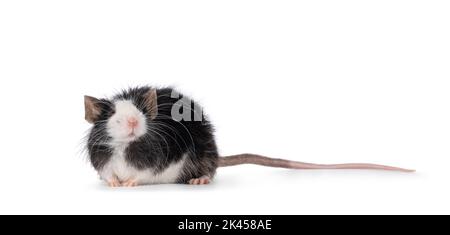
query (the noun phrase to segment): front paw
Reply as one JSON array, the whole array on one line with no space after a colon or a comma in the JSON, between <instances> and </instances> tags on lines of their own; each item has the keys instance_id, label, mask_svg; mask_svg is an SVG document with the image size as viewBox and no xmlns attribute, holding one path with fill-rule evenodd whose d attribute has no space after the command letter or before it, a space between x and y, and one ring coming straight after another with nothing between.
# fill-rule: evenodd
<instances>
[{"instance_id":1,"label":"front paw","mask_svg":"<svg viewBox=\"0 0 450 235\"><path fill-rule=\"evenodd\" d=\"M107 182L109 187L120 187L121 185L121 183L117 180L112 180Z\"/></svg>"},{"instance_id":2,"label":"front paw","mask_svg":"<svg viewBox=\"0 0 450 235\"><path fill-rule=\"evenodd\" d=\"M122 183L123 188L124 187L134 187L138 186L138 182L135 180L128 180Z\"/></svg>"}]
</instances>

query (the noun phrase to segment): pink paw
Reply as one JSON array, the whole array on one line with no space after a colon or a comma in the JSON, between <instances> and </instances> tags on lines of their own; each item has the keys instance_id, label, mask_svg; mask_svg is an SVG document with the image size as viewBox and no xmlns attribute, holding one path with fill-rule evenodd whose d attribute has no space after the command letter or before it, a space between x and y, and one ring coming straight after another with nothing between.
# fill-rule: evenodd
<instances>
[{"instance_id":1,"label":"pink paw","mask_svg":"<svg viewBox=\"0 0 450 235\"><path fill-rule=\"evenodd\" d=\"M128 180L124 182L123 181L122 186L127 187L134 187L138 186L138 183L134 180Z\"/></svg>"},{"instance_id":2,"label":"pink paw","mask_svg":"<svg viewBox=\"0 0 450 235\"><path fill-rule=\"evenodd\" d=\"M210 178L207 176L203 176L199 178L190 179L188 183L192 185L205 185L210 183Z\"/></svg>"},{"instance_id":3,"label":"pink paw","mask_svg":"<svg viewBox=\"0 0 450 235\"><path fill-rule=\"evenodd\" d=\"M107 182L109 187L120 187L121 185L121 183L117 180L112 180Z\"/></svg>"}]
</instances>

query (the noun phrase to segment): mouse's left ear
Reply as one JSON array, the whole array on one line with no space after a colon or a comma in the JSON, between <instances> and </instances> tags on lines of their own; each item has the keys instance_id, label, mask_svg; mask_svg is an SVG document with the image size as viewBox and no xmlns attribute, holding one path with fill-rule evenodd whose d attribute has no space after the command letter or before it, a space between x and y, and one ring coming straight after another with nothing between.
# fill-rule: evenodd
<instances>
[{"instance_id":1,"label":"mouse's left ear","mask_svg":"<svg viewBox=\"0 0 450 235\"><path fill-rule=\"evenodd\" d=\"M84 96L85 112L85 117L86 121L92 124L97 120L101 113L101 111L100 100L99 100L96 98L89 96Z\"/></svg>"},{"instance_id":2,"label":"mouse's left ear","mask_svg":"<svg viewBox=\"0 0 450 235\"><path fill-rule=\"evenodd\" d=\"M155 119L158 113L158 106L157 97L157 93L156 89L150 89L145 95L146 108L147 108L149 115L151 119Z\"/></svg>"}]
</instances>

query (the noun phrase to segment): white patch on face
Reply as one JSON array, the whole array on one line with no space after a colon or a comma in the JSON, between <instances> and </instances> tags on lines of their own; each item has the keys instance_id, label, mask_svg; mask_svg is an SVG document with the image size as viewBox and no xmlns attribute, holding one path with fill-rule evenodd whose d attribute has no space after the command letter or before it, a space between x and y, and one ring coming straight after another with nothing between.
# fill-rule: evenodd
<instances>
[{"instance_id":1,"label":"white patch on face","mask_svg":"<svg viewBox=\"0 0 450 235\"><path fill-rule=\"evenodd\" d=\"M128 143L136 140L147 132L147 125L145 116L131 101L127 100L120 100L115 102L115 114L108 120L107 125L107 131L109 135L113 138L113 142L120 143Z\"/></svg>"}]
</instances>

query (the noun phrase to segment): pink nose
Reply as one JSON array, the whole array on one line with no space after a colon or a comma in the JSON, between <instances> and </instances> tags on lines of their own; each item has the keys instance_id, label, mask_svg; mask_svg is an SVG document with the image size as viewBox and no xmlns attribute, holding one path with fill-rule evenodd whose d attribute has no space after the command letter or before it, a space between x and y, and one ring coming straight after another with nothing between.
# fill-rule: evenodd
<instances>
[{"instance_id":1,"label":"pink nose","mask_svg":"<svg viewBox=\"0 0 450 235\"><path fill-rule=\"evenodd\" d=\"M133 117L129 117L127 120L128 125L130 128L134 128L137 127L138 123L138 120L137 119Z\"/></svg>"}]
</instances>

